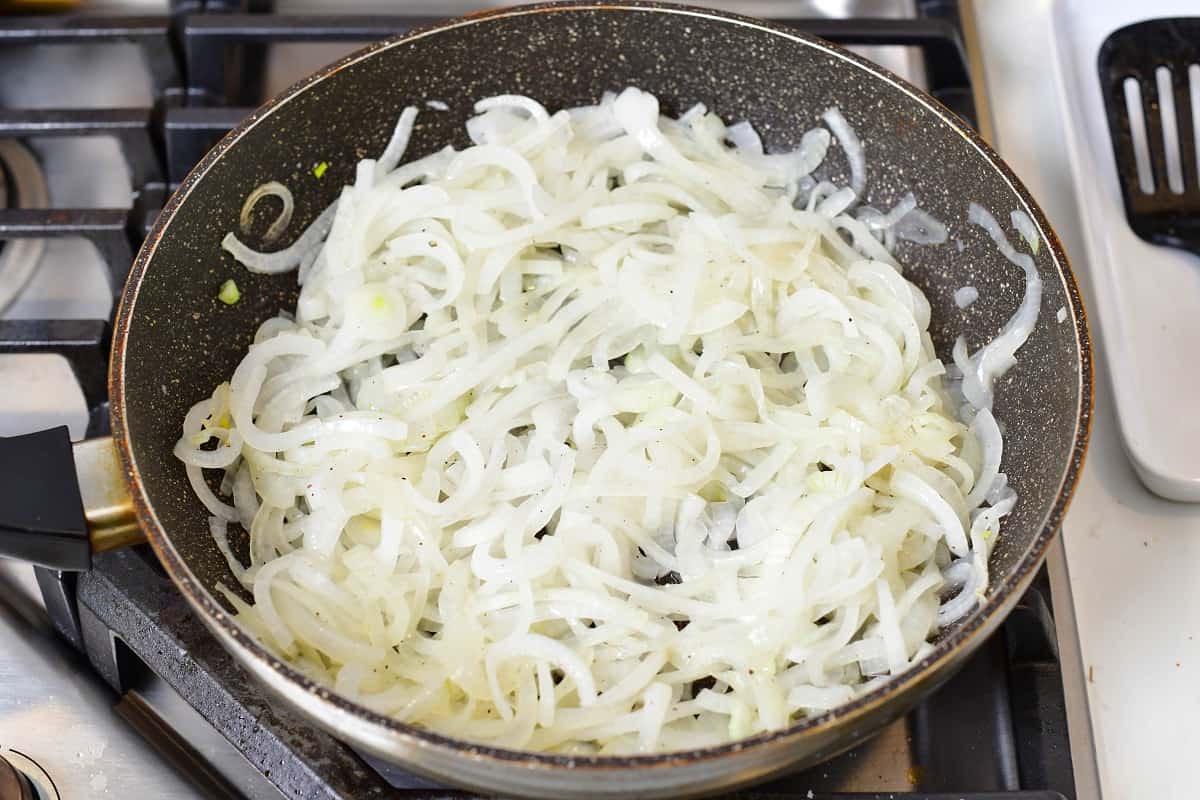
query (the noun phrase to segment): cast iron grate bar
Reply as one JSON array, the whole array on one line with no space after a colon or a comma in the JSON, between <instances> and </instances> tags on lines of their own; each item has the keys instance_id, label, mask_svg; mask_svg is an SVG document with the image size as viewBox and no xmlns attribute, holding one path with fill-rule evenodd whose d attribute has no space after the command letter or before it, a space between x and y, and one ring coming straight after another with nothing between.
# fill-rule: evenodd
<instances>
[{"instance_id":1,"label":"cast iron grate bar","mask_svg":"<svg viewBox=\"0 0 1200 800\"><path fill-rule=\"evenodd\" d=\"M0 42L12 44L59 44L86 41L126 41L139 42L150 38L167 36L170 20L164 17L150 16L45 16L16 16L0 18Z\"/></svg>"},{"instance_id":2,"label":"cast iron grate bar","mask_svg":"<svg viewBox=\"0 0 1200 800\"><path fill-rule=\"evenodd\" d=\"M136 689L129 689L115 705L114 711L158 751L160 755L179 771L188 776L193 786L208 800L244 800L242 794L204 760L203 755L195 751L181 735L156 713L153 707Z\"/></svg>"},{"instance_id":3,"label":"cast iron grate bar","mask_svg":"<svg viewBox=\"0 0 1200 800\"><path fill-rule=\"evenodd\" d=\"M275 42L313 42L372 41L436 22L436 18L411 16L289 16L221 13L183 16L182 35L187 60L190 90L205 102L219 105L167 109L165 124L168 179L177 184L218 139L251 111L250 107L229 107L223 104L232 101L226 90L226 48L237 46L262 46ZM892 45L917 47L923 52L930 91L975 128L977 120L966 57L958 30L952 22L937 18L893 19L838 19L780 18L779 22L844 45Z\"/></svg>"},{"instance_id":4,"label":"cast iron grate bar","mask_svg":"<svg viewBox=\"0 0 1200 800\"><path fill-rule=\"evenodd\" d=\"M252 109L241 108L186 106L168 108L164 114L163 132L167 162L167 177L172 184L178 184L214 144L247 115Z\"/></svg>"},{"instance_id":5,"label":"cast iron grate bar","mask_svg":"<svg viewBox=\"0 0 1200 800\"><path fill-rule=\"evenodd\" d=\"M77 237L86 239L93 243L107 266L112 297L119 297L132 262L132 248L129 236L129 214L127 210L109 209L0 209L0 240L20 238L60 238Z\"/></svg>"},{"instance_id":6,"label":"cast iron grate bar","mask_svg":"<svg viewBox=\"0 0 1200 800\"><path fill-rule=\"evenodd\" d=\"M241 98L231 98L226 90L226 47L241 45L263 45L275 42L368 42L439 22L441 18L411 15L353 15L319 16L255 14L194 14L183 17L182 34L190 88L208 103L240 102ZM930 91L976 128L977 123L965 50L957 28L948 20L928 17L905 19L827 19L782 17L772 20L844 45L893 45L918 47L924 52Z\"/></svg>"},{"instance_id":7,"label":"cast iron grate bar","mask_svg":"<svg viewBox=\"0 0 1200 800\"><path fill-rule=\"evenodd\" d=\"M777 21L794 26L806 32L842 45L917 46L934 56L935 64L928 65L930 84L940 86L970 86L965 50L958 32L953 24L945 20L932 18L888 19L883 18L850 20L816 18L812 19L782 19Z\"/></svg>"},{"instance_id":8,"label":"cast iron grate bar","mask_svg":"<svg viewBox=\"0 0 1200 800\"><path fill-rule=\"evenodd\" d=\"M1004 630L1010 664L1008 672L1009 689L1012 696L1012 712L1017 729L1028 732L1015 741L1021 782L1026 785L1047 786L1070 796L1075 796L1074 770L1071 759L1069 730L1054 616L1049 600L1051 593L1047 572L1043 569L1039 572L1032 586L1007 619Z\"/></svg>"},{"instance_id":9,"label":"cast iron grate bar","mask_svg":"<svg viewBox=\"0 0 1200 800\"><path fill-rule=\"evenodd\" d=\"M191 706L218 724L222 733L245 755L250 767L264 775L283 796L344 800L348 798L387 798L396 796L382 778L343 745L275 701L245 675L227 651L218 644L151 556L133 549L113 551L96 556L93 570L80 576L78 590L79 619L86 652L98 672L121 694L136 687L136 663L119 657L122 652L134 656L169 685Z\"/></svg>"},{"instance_id":10,"label":"cast iron grate bar","mask_svg":"<svg viewBox=\"0 0 1200 800\"><path fill-rule=\"evenodd\" d=\"M308 16L299 15L207 13L199 15L185 15L182 25L182 37L190 95L198 95L202 102L220 104L254 102L244 92L254 86L253 79L234 96L235 88L227 86L227 48L240 45L263 45L275 42L369 42L442 21L447 17L406 15L399 16L367 15ZM243 48L243 52L255 54L256 48Z\"/></svg>"},{"instance_id":11,"label":"cast iron grate bar","mask_svg":"<svg viewBox=\"0 0 1200 800\"><path fill-rule=\"evenodd\" d=\"M0 320L0 354L17 353L52 353L64 356L78 381L89 409L103 404L106 399L107 360L109 339L108 323L102 320Z\"/></svg>"},{"instance_id":12,"label":"cast iron grate bar","mask_svg":"<svg viewBox=\"0 0 1200 800\"><path fill-rule=\"evenodd\" d=\"M447 17L408 15L306 15L217 13L186 15L183 24L185 51L190 67L193 56L208 54L205 47L211 44L290 42L367 41L446 21ZM965 56L957 30L949 21L932 18L876 18L836 19L801 17L767 17L774 22L791 26L840 44L942 47L948 42L953 48L953 55L965 65ZM939 77L969 84L965 66L957 74L939 72Z\"/></svg>"},{"instance_id":13,"label":"cast iron grate bar","mask_svg":"<svg viewBox=\"0 0 1200 800\"><path fill-rule=\"evenodd\" d=\"M180 86L180 74L171 43L171 21L168 17L148 16L28 16L0 17L0 49L21 45L68 44L111 42L126 42L139 45L146 59L149 75L155 86L156 95L161 95L167 88Z\"/></svg>"},{"instance_id":14,"label":"cast iron grate bar","mask_svg":"<svg viewBox=\"0 0 1200 800\"><path fill-rule=\"evenodd\" d=\"M153 133L153 113L151 109L96 108L92 109L0 109L0 137L37 137L110 136L116 139L131 173L131 182L136 192L149 182L162 179L160 161Z\"/></svg>"}]
</instances>

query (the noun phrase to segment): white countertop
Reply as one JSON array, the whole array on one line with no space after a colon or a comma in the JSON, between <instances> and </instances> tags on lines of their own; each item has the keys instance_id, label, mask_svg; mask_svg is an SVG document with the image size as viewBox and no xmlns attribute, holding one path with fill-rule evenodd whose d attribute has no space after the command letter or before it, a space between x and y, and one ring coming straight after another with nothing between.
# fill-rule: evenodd
<instances>
[{"instance_id":1,"label":"white countertop","mask_svg":"<svg viewBox=\"0 0 1200 800\"><path fill-rule=\"evenodd\" d=\"M1084 664L1103 795L1107 800L1189 798L1200 796L1200 782L1193 761L1200 738L1200 504L1173 503L1154 496L1140 484L1123 452L1113 408L1110 380L1101 343L1097 339L1095 415L1090 450L1079 488L1063 528ZM1087 300L1090 292L1088 271L1057 108L1061 102L1052 73L1052 0L973 0L999 150L1038 199L1066 247ZM1093 335L1105 323L1088 302ZM1194 399L1180 400L1178 414L1193 413Z\"/></svg>"}]
</instances>

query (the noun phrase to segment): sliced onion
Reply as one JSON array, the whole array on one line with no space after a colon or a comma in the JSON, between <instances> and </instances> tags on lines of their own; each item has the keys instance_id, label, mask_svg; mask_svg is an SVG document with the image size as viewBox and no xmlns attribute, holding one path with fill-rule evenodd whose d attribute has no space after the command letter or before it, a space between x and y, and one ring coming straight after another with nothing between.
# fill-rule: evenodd
<instances>
[{"instance_id":1,"label":"sliced onion","mask_svg":"<svg viewBox=\"0 0 1200 800\"><path fill-rule=\"evenodd\" d=\"M290 246L282 250L269 253L261 253L246 246L231 232L226 235L221 243L222 248L231 254L240 263L252 272L263 274L278 274L296 268L307 255L321 246L321 240L329 233L336 211L336 202L320 214Z\"/></svg>"},{"instance_id":2,"label":"sliced onion","mask_svg":"<svg viewBox=\"0 0 1200 800\"><path fill-rule=\"evenodd\" d=\"M855 131L846 120L838 108L832 107L823 113L822 118L845 151L850 170L850 187L859 199L865 197L866 177L866 161L863 147Z\"/></svg>"},{"instance_id":3,"label":"sliced onion","mask_svg":"<svg viewBox=\"0 0 1200 800\"><path fill-rule=\"evenodd\" d=\"M937 628L968 615L988 590L987 560L1002 520L1018 501L1002 471L1003 433L982 378L1014 355L1025 317L973 357L960 342L948 371L929 339L930 305L893 255L895 242L944 240L946 230L905 193L887 213L861 205L867 177L862 144L836 108L789 153L767 153L750 123L728 125L699 105L676 120L662 117L656 97L628 87L593 106L552 114L532 98L504 95L482 99L466 129L475 146L399 164L413 134L416 108L405 109L382 156L356 165L354 183L286 249L259 254L229 234L222 245L252 272L279 273L298 266L298 308L263 323L231 378L188 412L175 452L210 519L209 534L253 602L225 593L247 630L321 683L374 710L463 739L519 749L619 753L697 748L776 729L849 700L921 661ZM850 186L814 179L834 135L848 155ZM249 535L249 566L229 548L238 524Z\"/></svg>"},{"instance_id":4,"label":"sliced onion","mask_svg":"<svg viewBox=\"0 0 1200 800\"><path fill-rule=\"evenodd\" d=\"M956 290L954 294L954 300L959 309L965 309L971 305L978 299L979 295L978 289L973 286L963 286Z\"/></svg>"},{"instance_id":5,"label":"sliced onion","mask_svg":"<svg viewBox=\"0 0 1200 800\"><path fill-rule=\"evenodd\" d=\"M280 237L290 224L294 209L294 201L291 191L284 185L276 181L269 181L255 188L247 197L241 210L239 225L241 232L245 235L249 233L253 209L262 198L270 196L278 197L282 203L282 208L279 214L264 233L262 238L265 243L271 244Z\"/></svg>"}]
</instances>

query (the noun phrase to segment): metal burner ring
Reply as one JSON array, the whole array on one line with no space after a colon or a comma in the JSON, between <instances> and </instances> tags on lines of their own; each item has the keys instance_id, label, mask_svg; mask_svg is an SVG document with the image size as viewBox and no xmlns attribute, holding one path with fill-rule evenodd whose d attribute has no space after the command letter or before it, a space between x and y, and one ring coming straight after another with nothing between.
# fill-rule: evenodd
<instances>
[{"instance_id":1,"label":"metal burner ring","mask_svg":"<svg viewBox=\"0 0 1200 800\"><path fill-rule=\"evenodd\" d=\"M0 167L7 181L0 180L0 207L35 208L46 208L48 204L48 193L43 173L36 159L26 146L15 140L0 139ZM6 242L0 252L0 312L7 308L27 283L41 257L45 247L44 239L14 239Z\"/></svg>"}]
</instances>

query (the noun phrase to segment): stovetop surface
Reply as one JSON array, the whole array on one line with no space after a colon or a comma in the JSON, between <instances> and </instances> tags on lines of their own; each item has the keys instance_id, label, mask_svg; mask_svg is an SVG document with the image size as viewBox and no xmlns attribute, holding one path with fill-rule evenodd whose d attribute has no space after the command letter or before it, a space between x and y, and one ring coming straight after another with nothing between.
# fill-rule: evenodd
<instances>
[{"instance_id":1,"label":"stovetop surface","mask_svg":"<svg viewBox=\"0 0 1200 800\"><path fill-rule=\"evenodd\" d=\"M301 16L238 15L233 4L209 1L154 8L155 14L120 21L98 15L85 25L70 17L0 21L0 136L23 137L42 165L59 222L52 230L36 212L19 220L0 208L0 235L45 236L46 247L30 283L0 319L0 354L0 384L29 387L0 400L0 435L69 423L75 438L106 433L103 379L109 315L131 253L173 184L251 105L356 46L342 41L378 38L407 24L392 5L355 7L386 16L303 17L306 3L293 2L277 9ZM145 548L99 556L94 571L78 577L39 571L35 587L24 567L2 564L0 602L0 754L42 781L45 797L101 796L109 792L138 797L321 797L446 796L453 793L357 754L264 697L204 629ZM932 699L861 746L813 770L764 784L745 796L814 797L934 796L939 791L957 798L1074 796L1062 676L1048 582L1044 574L1004 628ZM944 24L924 22L918 35L894 24L847 28L808 22L827 35L871 43L865 54L920 83L937 74L930 88L967 116L974 114L966 68ZM914 10L905 2L714 2L745 13L794 18L830 10L876 16ZM921 1L923 11L944 15L955 3ZM253 43L228 57L225 46L234 38ZM920 49L887 44L919 39L927 43ZM436 5L414 11L428 16L448 8Z\"/></svg>"}]
</instances>

